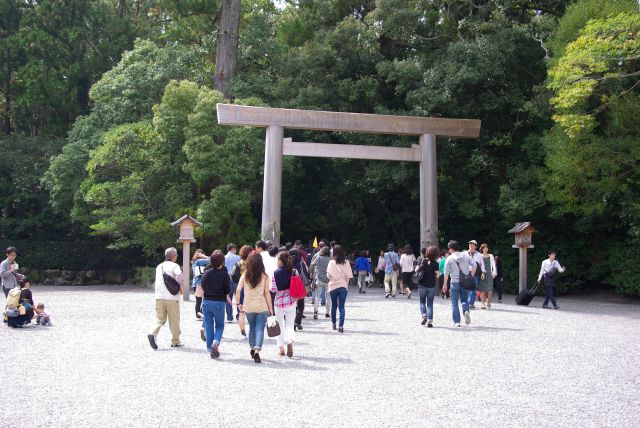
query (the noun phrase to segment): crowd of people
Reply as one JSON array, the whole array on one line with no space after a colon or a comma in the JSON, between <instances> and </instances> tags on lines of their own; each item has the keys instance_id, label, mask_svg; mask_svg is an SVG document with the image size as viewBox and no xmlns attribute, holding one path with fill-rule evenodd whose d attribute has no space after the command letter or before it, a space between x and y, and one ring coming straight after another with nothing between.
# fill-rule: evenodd
<instances>
[{"instance_id":1,"label":"crowd of people","mask_svg":"<svg viewBox=\"0 0 640 428\"><path fill-rule=\"evenodd\" d=\"M196 250L191 261L193 280L190 285L196 297L195 316L201 322L200 335L213 359L219 358L226 323L237 322L242 335L248 336L251 357L257 363L261 362L261 354L266 326L275 328L280 355L292 357L296 331L302 331L305 314L305 297L311 297L314 319L318 319L321 306L325 306L325 317L331 319L332 329L342 333L345 327L345 305L350 284L356 286L360 294L366 294L367 289L374 286L385 287L385 299L395 299L399 294L411 299L414 289L418 289L421 324L433 328L435 296L450 300L452 321L457 327L471 322L470 312L475 309L477 299L482 310L490 310L495 289L500 304L503 298L503 279L502 262L498 253L492 254L489 245L471 240L464 252L459 241L450 241L444 251L434 246L423 248L417 258L409 244L398 250L390 243L385 251L381 251L374 267L367 251L347 254L342 246L334 242L320 241L316 247L305 249L300 241L279 247L259 239L253 246L228 244L226 254L217 249L208 255L201 249ZM179 300L184 288L182 270L177 263L178 251L173 247L165 249L165 260L156 267L155 282L156 324L147 337L152 348L157 349L157 335L168 320L171 335L171 347L181 347L180 312ZM4 294L7 299L3 321L13 328L30 324L35 317L36 324L51 325L51 320L42 303L34 304L30 280L18 272L17 250L10 246L6 251L6 259L0 263L0 277ZM548 258L542 262L538 281L544 284L546 292L543 308L549 308L549 302L559 310L555 296L556 276L565 270L556 259L556 251L549 251ZM303 285L302 296L292 292L292 286L299 281Z\"/></svg>"},{"instance_id":2,"label":"crowd of people","mask_svg":"<svg viewBox=\"0 0 640 428\"><path fill-rule=\"evenodd\" d=\"M325 317L331 319L332 329L342 333L345 325L345 305L350 285L357 286L359 294L365 294L367 289L377 285L385 287L385 299L393 299L400 294L410 299L417 286L422 326L433 327L435 296L450 300L452 321L458 327L471 322L470 311L477 309L476 300L480 303L479 309L491 310L494 290L498 292L498 302L502 304L502 262L498 253L492 254L488 244L470 240L465 251L458 241L450 241L444 251L434 246L422 248L419 257L415 256L409 244L397 251L394 244L389 244L386 251L381 251L374 269L367 251L361 251L358 257L353 253L347 255L343 247L334 242L320 241L316 248L303 248L300 241L280 247L261 240L253 246L243 245L238 252L236 244L228 243L226 254L216 249L209 257L199 248L192 259L193 280L191 284L196 296L195 315L202 322L200 334L212 359L218 359L226 324L237 321L242 335L248 335L251 358L257 363L261 362L260 352L263 346L266 326L278 324L277 342L280 355L292 357L296 331L302 331L306 299L290 293L293 281L299 279L305 287L306 297L311 297L314 319L318 319L320 306L325 306ZM157 334L168 318L172 337L171 346L180 347L179 293L171 293L166 283L168 275L179 282L182 278L175 247L165 250L165 261L156 268L156 300L157 322L148 339L152 348L157 349ZM542 265L539 280L545 280L547 295L543 307L547 308L549 299L558 308L554 297L555 273L565 271L555 259L555 252L551 252Z\"/></svg>"}]
</instances>

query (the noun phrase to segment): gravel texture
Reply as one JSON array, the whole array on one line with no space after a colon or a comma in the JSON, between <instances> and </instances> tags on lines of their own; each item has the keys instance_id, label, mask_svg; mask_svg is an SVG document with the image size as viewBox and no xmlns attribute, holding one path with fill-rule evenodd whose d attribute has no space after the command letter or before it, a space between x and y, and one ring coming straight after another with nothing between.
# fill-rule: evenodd
<instances>
[{"instance_id":1,"label":"gravel texture","mask_svg":"<svg viewBox=\"0 0 640 428\"><path fill-rule=\"evenodd\" d=\"M21 329L0 328L0 357L4 363L0 378L0 391L4 399L0 411L0 427L57 426L149 426L326 427L333 426L410 427L439 426L519 426L640 427L637 404L640 376L640 304L560 298L561 311L543 310L538 296L529 307L517 307L511 295L490 310L473 310L471 326L459 328L452 327L450 302L436 297L434 328L421 327L417 296L385 300L379 288L360 296L353 287L347 299L347 317L344 334L332 331L329 319L313 320L309 298L302 332L298 332L294 358L278 357L275 339L266 340L260 365L250 360L248 343L235 322L226 326L219 360L211 360L199 335L199 325L193 314L194 302L182 303L182 349L170 349L168 324L160 331L158 351L151 350L146 337L155 320L153 292L131 286L62 287L34 286L34 300L46 303L54 325L50 327L33 326Z\"/></svg>"}]
</instances>

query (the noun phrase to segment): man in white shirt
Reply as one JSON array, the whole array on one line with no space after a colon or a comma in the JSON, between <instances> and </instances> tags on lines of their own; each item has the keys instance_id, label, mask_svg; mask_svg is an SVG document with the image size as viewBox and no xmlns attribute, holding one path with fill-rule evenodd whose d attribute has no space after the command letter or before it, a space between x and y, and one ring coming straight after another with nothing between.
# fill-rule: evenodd
<instances>
[{"instance_id":1,"label":"man in white shirt","mask_svg":"<svg viewBox=\"0 0 640 428\"><path fill-rule=\"evenodd\" d=\"M168 319L171 333L171 347L182 347L183 345L180 341L180 308L179 304L180 296L183 292L184 283L181 268L176 262L178 255L176 248L170 247L165 250L165 261L156 267L155 284L155 294L157 321L153 331L147 336L151 347L157 350L157 335ZM163 273L173 277L180 285L179 293L173 295L167 287L164 280Z\"/></svg>"},{"instance_id":2,"label":"man in white shirt","mask_svg":"<svg viewBox=\"0 0 640 428\"><path fill-rule=\"evenodd\" d=\"M478 286L480 278L484 280L485 276L486 270L482 256L477 250L477 240L471 240L468 244L468 254L475 265L475 270L479 267L481 271L480 275L474 275L474 280L476 291ZM469 301L469 305L470 309L475 310L476 292L475 290L468 294Z\"/></svg>"},{"instance_id":3,"label":"man in white shirt","mask_svg":"<svg viewBox=\"0 0 640 428\"><path fill-rule=\"evenodd\" d=\"M556 302L554 289L556 284L556 279L557 273L563 273L565 270L556 259L556 251L551 249L548 253L548 258L542 262L541 269L539 274L538 281L544 280L544 283L546 291L545 299L542 308L549 309L548 303L550 299L555 309L560 309Z\"/></svg>"}]
</instances>

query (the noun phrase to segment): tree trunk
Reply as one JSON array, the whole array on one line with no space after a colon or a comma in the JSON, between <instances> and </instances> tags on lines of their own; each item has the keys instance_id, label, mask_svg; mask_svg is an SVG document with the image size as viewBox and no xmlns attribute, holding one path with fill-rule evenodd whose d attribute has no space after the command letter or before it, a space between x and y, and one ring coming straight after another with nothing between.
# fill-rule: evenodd
<instances>
[{"instance_id":1,"label":"tree trunk","mask_svg":"<svg viewBox=\"0 0 640 428\"><path fill-rule=\"evenodd\" d=\"M216 69L213 81L214 87L220 91L228 100L230 97L230 89L236 73L237 61L237 54L239 38L239 30L241 10L241 0L222 0L219 30L217 37L216 58Z\"/></svg>"}]
</instances>

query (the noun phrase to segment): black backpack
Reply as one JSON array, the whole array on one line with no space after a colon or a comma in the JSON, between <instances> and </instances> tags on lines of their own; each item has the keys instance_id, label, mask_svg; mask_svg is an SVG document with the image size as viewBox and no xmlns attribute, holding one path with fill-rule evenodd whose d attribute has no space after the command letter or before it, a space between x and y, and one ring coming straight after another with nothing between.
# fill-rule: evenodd
<instances>
[{"instance_id":1,"label":"black backpack","mask_svg":"<svg viewBox=\"0 0 640 428\"><path fill-rule=\"evenodd\" d=\"M236 283L240 283L239 282L241 275L241 267L240 265L241 261L238 261L234 266L231 273L231 278L232 282Z\"/></svg>"}]
</instances>

